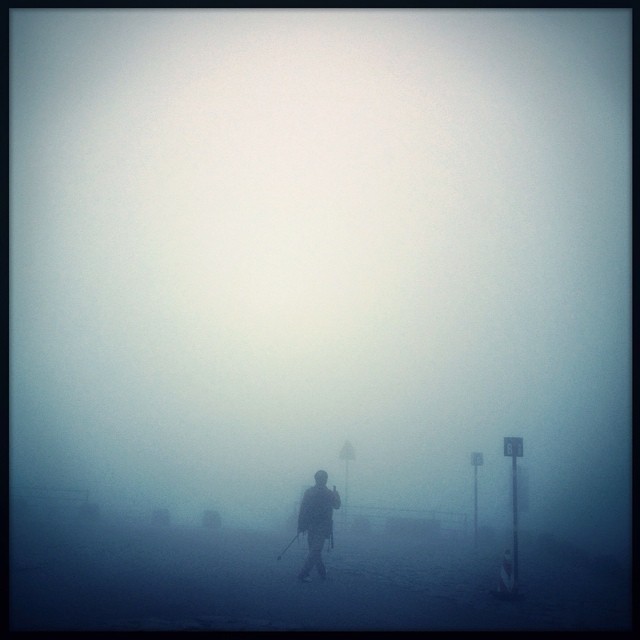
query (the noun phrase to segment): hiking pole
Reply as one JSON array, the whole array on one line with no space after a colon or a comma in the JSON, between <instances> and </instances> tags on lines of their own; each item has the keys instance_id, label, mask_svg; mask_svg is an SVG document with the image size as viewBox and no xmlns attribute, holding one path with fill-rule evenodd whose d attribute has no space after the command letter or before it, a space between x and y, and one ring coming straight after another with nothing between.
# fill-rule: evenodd
<instances>
[{"instance_id":1,"label":"hiking pole","mask_svg":"<svg viewBox=\"0 0 640 640\"><path fill-rule=\"evenodd\" d=\"M299 533L297 533L291 541L283 550L279 556L278 555L277 560L280 560L281 558L291 545L298 539Z\"/></svg>"}]
</instances>

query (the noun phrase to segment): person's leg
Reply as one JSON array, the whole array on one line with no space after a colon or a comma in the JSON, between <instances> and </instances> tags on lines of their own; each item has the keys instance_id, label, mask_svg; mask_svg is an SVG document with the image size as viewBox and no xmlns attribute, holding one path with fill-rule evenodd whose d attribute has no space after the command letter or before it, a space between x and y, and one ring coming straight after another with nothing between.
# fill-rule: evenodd
<instances>
[{"instance_id":1,"label":"person's leg","mask_svg":"<svg viewBox=\"0 0 640 640\"><path fill-rule=\"evenodd\" d=\"M318 571L323 578L326 574L326 570L323 563L322 564L321 554L324 544L324 536L320 535L310 530L307 534L309 550L309 553L303 566L298 575L298 579L304 579L309 576L310 571L312 570L314 566L318 568Z\"/></svg>"},{"instance_id":2,"label":"person's leg","mask_svg":"<svg viewBox=\"0 0 640 640\"><path fill-rule=\"evenodd\" d=\"M312 534L309 530L307 533L307 539L309 550L307 557L303 566L298 574L298 579L302 580L308 577L311 570L316 562L316 557L314 549L314 539Z\"/></svg>"},{"instance_id":3,"label":"person's leg","mask_svg":"<svg viewBox=\"0 0 640 640\"><path fill-rule=\"evenodd\" d=\"M326 569L322 559L322 553L324 546L325 538L323 533L314 533L312 540L310 543L313 547L314 551L314 564L320 576L323 580L326 576Z\"/></svg>"}]
</instances>

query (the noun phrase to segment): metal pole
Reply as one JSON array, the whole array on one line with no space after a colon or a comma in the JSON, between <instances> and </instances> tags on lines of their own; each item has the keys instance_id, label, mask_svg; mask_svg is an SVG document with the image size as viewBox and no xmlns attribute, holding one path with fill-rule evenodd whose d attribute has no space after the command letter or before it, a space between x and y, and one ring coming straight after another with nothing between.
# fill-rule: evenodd
<instances>
[{"instance_id":1,"label":"metal pole","mask_svg":"<svg viewBox=\"0 0 640 640\"><path fill-rule=\"evenodd\" d=\"M475 478L474 487L474 546L477 550L478 540L478 466L477 463L474 467L474 474Z\"/></svg>"},{"instance_id":2,"label":"metal pole","mask_svg":"<svg viewBox=\"0 0 640 640\"><path fill-rule=\"evenodd\" d=\"M513 498L513 562L514 582L515 588L517 588L518 572L518 528L517 505L517 459L516 452L514 449L512 457Z\"/></svg>"},{"instance_id":3,"label":"metal pole","mask_svg":"<svg viewBox=\"0 0 640 640\"><path fill-rule=\"evenodd\" d=\"M345 491L345 497L344 514L345 524L347 520L348 500L348 472L349 458L347 458L345 462L346 462L346 468Z\"/></svg>"}]
</instances>

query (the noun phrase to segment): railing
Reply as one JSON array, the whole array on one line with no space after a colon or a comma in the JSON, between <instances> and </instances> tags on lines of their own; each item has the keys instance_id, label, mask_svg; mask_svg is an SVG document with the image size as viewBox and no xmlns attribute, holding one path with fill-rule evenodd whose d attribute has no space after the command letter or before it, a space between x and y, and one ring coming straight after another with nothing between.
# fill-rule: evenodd
<instances>
[{"instance_id":1,"label":"railing","mask_svg":"<svg viewBox=\"0 0 640 640\"><path fill-rule=\"evenodd\" d=\"M80 489L19 485L10 488L10 516L14 522L20 522L45 519L45 521L63 518L68 518L73 512L84 522L97 522L100 518L100 510L98 505L89 502L89 491Z\"/></svg>"},{"instance_id":2,"label":"railing","mask_svg":"<svg viewBox=\"0 0 640 640\"><path fill-rule=\"evenodd\" d=\"M25 513L25 509L31 512L41 513L45 511L51 513L72 508L88 509L89 505L89 491L82 489L62 489L54 487L19 487L11 487L10 494L11 513L15 515Z\"/></svg>"},{"instance_id":3,"label":"railing","mask_svg":"<svg viewBox=\"0 0 640 640\"><path fill-rule=\"evenodd\" d=\"M61 488L17 486L10 489L11 502L20 501L28 503L35 501L58 502L67 503L71 502L80 504L89 502L89 491L87 490Z\"/></svg>"},{"instance_id":4,"label":"railing","mask_svg":"<svg viewBox=\"0 0 640 640\"><path fill-rule=\"evenodd\" d=\"M341 528L364 531L368 528L372 531L379 531L393 529L411 531L418 533L437 535L445 534L450 537L466 537L468 530L468 518L466 513L444 511L432 509L411 509L388 507L350 505L343 513L335 513L334 518L336 525Z\"/></svg>"}]
</instances>

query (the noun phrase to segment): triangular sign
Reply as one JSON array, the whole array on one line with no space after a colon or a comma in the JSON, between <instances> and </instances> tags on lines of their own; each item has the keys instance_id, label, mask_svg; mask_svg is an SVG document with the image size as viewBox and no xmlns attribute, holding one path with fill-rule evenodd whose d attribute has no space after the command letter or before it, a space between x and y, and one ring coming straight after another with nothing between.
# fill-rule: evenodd
<instances>
[{"instance_id":1,"label":"triangular sign","mask_svg":"<svg viewBox=\"0 0 640 640\"><path fill-rule=\"evenodd\" d=\"M347 441L346 441L340 453L340 459L344 459L347 460L351 459L355 459L355 451L352 445Z\"/></svg>"}]
</instances>

